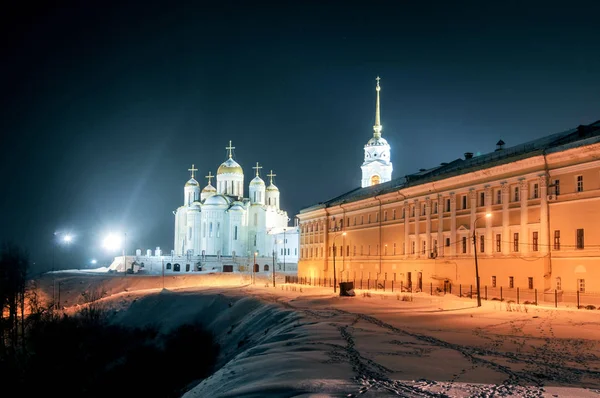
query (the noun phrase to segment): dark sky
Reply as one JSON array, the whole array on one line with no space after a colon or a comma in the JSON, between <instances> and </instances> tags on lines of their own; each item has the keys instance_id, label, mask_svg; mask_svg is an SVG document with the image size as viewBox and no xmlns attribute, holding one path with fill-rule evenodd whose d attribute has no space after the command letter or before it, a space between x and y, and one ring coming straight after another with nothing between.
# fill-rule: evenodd
<instances>
[{"instance_id":1,"label":"dark sky","mask_svg":"<svg viewBox=\"0 0 600 398\"><path fill-rule=\"evenodd\" d=\"M61 259L57 267L86 266L93 257L104 263L113 255L100 249L105 233L127 229L128 250L159 247L168 252L173 247L174 211L183 202L183 186L189 177L187 170L193 162L204 176L226 159L225 145L232 139L237 160L244 168L248 184L256 161L275 172L283 206L292 220L300 209L358 187L364 145L373 133L376 75L381 75L383 135L392 147L395 178L460 157L466 152L490 152L500 138L509 146L600 119L600 2L550 1L452 2L448 1L332 2L169 2L144 4L125 0L112 5L108 2L45 2L43 9L23 0L17 9L4 8L0 14L2 53L0 65L1 153L0 239L9 239L28 249L37 269L51 268L53 246ZM53 245L54 231L70 231L78 238L69 248Z\"/></svg>"}]
</instances>

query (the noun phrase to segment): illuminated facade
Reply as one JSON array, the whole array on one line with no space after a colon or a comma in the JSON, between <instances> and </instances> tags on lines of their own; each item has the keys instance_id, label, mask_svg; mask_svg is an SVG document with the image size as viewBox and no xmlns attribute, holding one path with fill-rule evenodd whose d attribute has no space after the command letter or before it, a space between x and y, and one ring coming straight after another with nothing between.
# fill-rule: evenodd
<instances>
[{"instance_id":1,"label":"illuminated facade","mask_svg":"<svg viewBox=\"0 0 600 398\"><path fill-rule=\"evenodd\" d=\"M335 240L338 280L368 279L391 280L418 287L447 283L467 285L475 283L474 250L477 250L481 285L544 291L600 291L600 156L600 121L509 148L500 141L495 152L473 157L469 152L461 159L381 184L352 191L326 202L302 210L298 216L300 223L300 244L299 275L317 278L332 277L333 248Z\"/></svg>"}]
</instances>

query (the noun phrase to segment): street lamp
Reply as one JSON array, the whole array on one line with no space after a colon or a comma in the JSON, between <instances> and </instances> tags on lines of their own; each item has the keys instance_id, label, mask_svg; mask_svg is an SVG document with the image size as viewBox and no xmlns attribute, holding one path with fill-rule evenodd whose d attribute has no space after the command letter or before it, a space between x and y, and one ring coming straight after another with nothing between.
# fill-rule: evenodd
<instances>
[{"instance_id":1,"label":"street lamp","mask_svg":"<svg viewBox=\"0 0 600 398\"><path fill-rule=\"evenodd\" d=\"M128 274L127 273L127 269L125 251L125 245L122 240L121 237L115 234L108 234L103 241L103 247L108 250L113 251L117 251L118 249L122 249L122 252L124 264L124 275Z\"/></svg>"},{"instance_id":2,"label":"street lamp","mask_svg":"<svg viewBox=\"0 0 600 398\"><path fill-rule=\"evenodd\" d=\"M342 232L344 233L339 234L341 233L336 234L333 239L333 264L334 284L334 294L336 291L336 286L337 282L336 273L336 253L337 249L335 244L335 240L338 236L343 235L341 236L346 236L346 232Z\"/></svg>"},{"instance_id":3,"label":"street lamp","mask_svg":"<svg viewBox=\"0 0 600 398\"><path fill-rule=\"evenodd\" d=\"M481 307L480 282L479 279L478 265L477 256L476 231L476 224L479 219L483 217L489 218L493 215L490 213L486 213L485 215L476 218L473 223L473 240L474 256L475 262L476 282L477 304L478 307Z\"/></svg>"}]
</instances>

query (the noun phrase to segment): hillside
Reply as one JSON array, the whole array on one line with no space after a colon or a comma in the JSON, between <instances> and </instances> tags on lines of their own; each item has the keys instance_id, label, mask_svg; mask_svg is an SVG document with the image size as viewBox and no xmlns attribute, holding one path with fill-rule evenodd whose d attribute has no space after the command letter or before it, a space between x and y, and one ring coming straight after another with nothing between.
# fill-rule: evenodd
<instances>
[{"instance_id":1,"label":"hillside","mask_svg":"<svg viewBox=\"0 0 600 398\"><path fill-rule=\"evenodd\" d=\"M597 329L600 324L599 312L545 309L531 306L509 306L505 303L489 302L479 309L470 300L415 294L412 298L393 294L377 294L337 297L328 289L279 284L276 288L264 286L268 281L259 278L254 286L242 275L196 275L165 278L165 290L160 277L62 274L57 279L61 284L61 299L67 312L74 311L81 292L102 288L108 294L101 302L113 310L113 322L129 326L158 325L166 329L199 319L216 335L222 348L217 371L209 378L189 390L183 397L241 397L344 396L532 396L600 396L600 348ZM45 291L52 285L46 277L40 282Z\"/></svg>"}]
</instances>

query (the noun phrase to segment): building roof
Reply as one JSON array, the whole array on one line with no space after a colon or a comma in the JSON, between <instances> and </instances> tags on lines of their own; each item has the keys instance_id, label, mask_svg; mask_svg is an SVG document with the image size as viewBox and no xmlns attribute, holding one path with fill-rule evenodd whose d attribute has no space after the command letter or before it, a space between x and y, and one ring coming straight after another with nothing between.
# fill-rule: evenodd
<instances>
[{"instance_id":1,"label":"building roof","mask_svg":"<svg viewBox=\"0 0 600 398\"><path fill-rule=\"evenodd\" d=\"M363 199L396 191L401 189L476 171L490 168L539 155L559 152L578 147L600 142L600 120L588 125L582 125L569 130L547 136L508 148L500 148L495 151L466 159L461 158L427 169L421 169L416 173L393 179L387 182L363 188L357 188L326 201L301 209L299 213L303 213L318 209L356 201Z\"/></svg>"}]
</instances>

